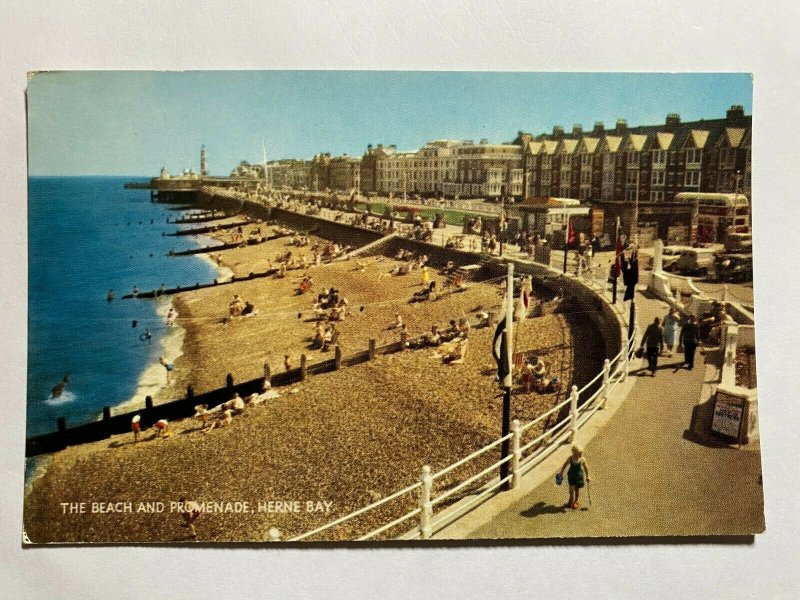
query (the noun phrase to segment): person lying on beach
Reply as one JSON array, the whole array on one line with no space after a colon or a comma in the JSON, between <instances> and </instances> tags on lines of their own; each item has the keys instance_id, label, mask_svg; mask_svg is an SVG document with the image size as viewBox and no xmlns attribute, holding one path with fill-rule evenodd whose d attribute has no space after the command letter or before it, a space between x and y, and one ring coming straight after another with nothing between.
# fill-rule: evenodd
<instances>
[{"instance_id":1,"label":"person lying on beach","mask_svg":"<svg viewBox=\"0 0 800 600\"><path fill-rule=\"evenodd\" d=\"M252 303L246 300L244 307L241 312L241 316L257 316L258 312Z\"/></svg>"},{"instance_id":2,"label":"person lying on beach","mask_svg":"<svg viewBox=\"0 0 800 600\"><path fill-rule=\"evenodd\" d=\"M431 330L425 337L425 340L428 346L438 347L442 340L441 334L437 325L432 325Z\"/></svg>"},{"instance_id":3,"label":"person lying on beach","mask_svg":"<svg viewBox=\"0 0 800 600\"><path fill-rule=\"evenodd\" d=\"M437 282L434 280L425 288L419 291L415 292L410 300L411 303L419 302L423 302L437 297Z\"/></svg>"},{"instance_id":4,"label":"person lying on beach","mask_svg":"<svg viewBox=\"0 0 800 600\"><path fill-rule=\"evenodd\" d=\"M440 349L439 353L444 364L460 364L464 359L466 354L468 342L466 339L458 339L448 345L443 353Z\"/></svg>"}]
</instances>

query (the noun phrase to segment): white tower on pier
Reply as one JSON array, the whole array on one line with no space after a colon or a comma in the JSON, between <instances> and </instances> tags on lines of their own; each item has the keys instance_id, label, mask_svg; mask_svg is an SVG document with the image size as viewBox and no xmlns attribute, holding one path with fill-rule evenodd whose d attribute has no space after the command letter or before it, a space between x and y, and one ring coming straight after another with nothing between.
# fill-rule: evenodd
<instances>
[{"instance_id":1,"label":"white tower on pier","mask_svg":"<svg viewBox=\"0 0 800 600\"><path fill-rule=\"evenodd\" d=\"M205 145L202 145L201 148L200 162L201 168L200 166L202 176L208 176L207 159L207 153Z\"/></svg>"}]
</instances>

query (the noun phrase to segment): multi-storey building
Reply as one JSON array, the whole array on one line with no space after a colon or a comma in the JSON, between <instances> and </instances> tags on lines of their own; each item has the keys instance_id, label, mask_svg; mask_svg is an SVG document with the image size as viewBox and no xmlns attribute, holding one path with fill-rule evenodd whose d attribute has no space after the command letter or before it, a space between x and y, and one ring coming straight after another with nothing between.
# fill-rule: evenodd
<instances>
[{"instance_id":1,"label":"multi-storey building","mask_svg":"<svg viewBox=\"0 0 800 600\"><path fill-rule=\"evenodd\" d=\"M664 124L629 127L625 120L618 120L614 129L606 131L602 123L596 123L593 131L585 133L577 125L569 135L559 126L553 127L553 133L536 136L525 134L518 136L525 153L526 197L557 196L589 200L670 202L678 192L740 192L750 196L750 158L751 116L745 115L742 106L734 105L728 110L725 118L682 123L678 114L668 114Z\"/></svg>"},{"instance_id":2,"label":"multi-storey building","mask_svg":"<svg viewBox=\"0 0 800 600\"><path fill-rule=\"evenodd\" d=\"M328 166L329 170L328 175L328 187L333 190L352 192L359 192L361 188L361 158L357 157L352 157L345 154L342 156L331 158Z\"/></svg>"}]
</instances>

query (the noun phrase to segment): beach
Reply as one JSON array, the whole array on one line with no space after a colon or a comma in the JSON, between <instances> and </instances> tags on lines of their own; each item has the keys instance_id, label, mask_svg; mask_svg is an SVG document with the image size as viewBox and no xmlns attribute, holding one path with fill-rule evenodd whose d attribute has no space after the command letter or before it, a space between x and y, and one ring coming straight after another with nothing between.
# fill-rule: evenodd
<instances>
[{"instance_id":1,"label":"beach","mask_svg":"<svg viewBox=\"0 0 800 600\"><path fill-rule=\"evenodd\" d=\"M302 383L280 389L280 397L247 409L227 427L202 434L197 419L172 422L173 436L161 439L146 431L138 445L129 434L56 452L44 475L32 485L25 503L25 530L33 542L155 542L188 539L179 515L167 512L63 513L63 503L169 503L183 496L196 500L249 503L250 511L205 513L197 523L198 541L261 541L269 539L269 529L276 526L285 538L299 534L351 512L418 480L423 464L438 470L500 436L501 392L493 378L496 367L491 352L493 328L472 329L464 364L446 365L428 348L376 356L374 361L311 377ZM328 263L307 270L314 280L313 291L302 295L295 292L303 271L289 271L286 278L268 277L186 292L171 297L179 315L176 325L186 333L174 363L174 383L158 393L158 401L181 396L189 384L198 393L223 386L228 373L238 382L263 377L265 363L274 374L282 370L285 354L296 367L305 352L309 365L333 356L308 347L313 328L311 304L318 291L334 286L348 299L351 314L337 325L343 356L366 350L370 338L379 346L399 341L399 332L388 327L399 311L412 338L462 317L475 324L478 311L499 311L504 281L470 283L465 292L445 295L439 300L409 304L412 294L423 287L418 270L399 277L388 274L398 263L389 257L372 256ZM512 418L529 421L564 398L569 381L584 382L596 373L603 358L587 319L571 314L548 314L521 322L515 337L517 350L541 355L562 384L558 393L540 394L518 390L513 397ZM287 247L288 238L282 238L222 252L222 266L239 276L268 269L277 254L289 250L310 255L308 249ZM349 540L413 508L410 497L336 528L318 539ZM454 471L436 485L445 486L476 472L498 458L499 453ZM235 293L255 306L257 316L228 319L228 306ZM278 502L296 502L316 510L268 510ZM574 372L574 353L581 353L581 373ZM534 293L547 300L546 291L533 289ZM402 526L386 534L403 533Z\"/></svg>"}]
</instances>

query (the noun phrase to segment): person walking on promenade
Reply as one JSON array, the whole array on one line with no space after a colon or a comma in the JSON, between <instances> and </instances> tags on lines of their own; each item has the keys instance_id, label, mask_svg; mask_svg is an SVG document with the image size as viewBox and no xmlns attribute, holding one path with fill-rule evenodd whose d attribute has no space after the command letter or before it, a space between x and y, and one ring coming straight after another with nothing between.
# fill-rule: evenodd
<instances>
[{"instance_id":1,"label":"person walking on promenade","mask_svg":"<svg viewBox=\"0 0 800 600\"><path fill-rule=\"evenodd\" d=\"M648 362L648 367L654 378L657 367L658 356L663 349L664 343L664 332L661 326L659 317L655 317L653 322L647 328L644 333L641 346L644 350L646 347L646 355Z\"/></svg>"},{"instance_id":2,"label":"person walking on promenade","mask_svg":"<svg viewBox=\"0 0 800 600\"><path fill-rule=\"evenodd\" d=\"M679 325L679 314L676 308L671 308L666 315L663 322L664 338L667 356L672 356L673 348L675 344L677 330Z\"/></svg>"},{"instance_id":3,"label":"person walking on promenade","mask_svg":"<svg viewBox=\"0 0 800 600\"><path fill-rule=\"evenodd\" d=\"M568 507L574 509L578 509L578 505L580 491L586 483L590 483L589 470L588 465L583 455L583 448L578 445L573 445L571 451L571 455L564 463L560 471L561 478L563 478L564 471L568 468L567 475L567 479L569 487L569 494Z\"/></svg>"},{"instance_id":4,"label":"person walking on promenade","mask_svg":"<svg viewBox=\"0 0 800 600\"><path fill-rule=\"evenodd\" d=\"M700 340L700 335L699 328L696 317L690 314L688 322L683 327L680 334L679 344L683 346L684 352L684 364L689 370L693 370L695 352Z\"/></svg>"}]
</instances>

